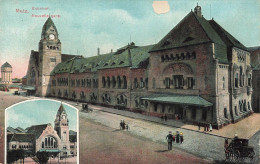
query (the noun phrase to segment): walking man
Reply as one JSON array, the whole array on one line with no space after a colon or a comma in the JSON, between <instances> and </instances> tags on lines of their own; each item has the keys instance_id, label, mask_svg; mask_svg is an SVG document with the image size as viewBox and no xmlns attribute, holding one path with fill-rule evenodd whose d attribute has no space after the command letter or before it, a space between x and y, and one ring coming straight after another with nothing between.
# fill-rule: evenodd
<instances>
[{"instance_id":1,"label":"walking man","mask_svg":"<svg viewBox=\"0 0 260 164\"><path fill-rule=\"evenodd\" d=\"M168 144L168 150L172 150L172 144L173 136L171 131L169 131L169 133L166 137Z\"/></svg>"}]
</instances>

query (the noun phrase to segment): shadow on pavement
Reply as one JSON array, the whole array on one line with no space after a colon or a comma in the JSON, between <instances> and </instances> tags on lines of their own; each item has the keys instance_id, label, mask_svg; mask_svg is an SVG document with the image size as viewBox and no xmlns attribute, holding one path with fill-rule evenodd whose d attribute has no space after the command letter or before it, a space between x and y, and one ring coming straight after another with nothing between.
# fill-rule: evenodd
<instances>
[{"instance_id":1,"label":"shadow on pavement","mask_svg":"<svg viewBox=\"0 0 260 164\"><path fill-rule=\"evenodd\" d=\"M155 152L161 153L171 151L169 150L156 150Z\"/></svg>"}]
</instances>

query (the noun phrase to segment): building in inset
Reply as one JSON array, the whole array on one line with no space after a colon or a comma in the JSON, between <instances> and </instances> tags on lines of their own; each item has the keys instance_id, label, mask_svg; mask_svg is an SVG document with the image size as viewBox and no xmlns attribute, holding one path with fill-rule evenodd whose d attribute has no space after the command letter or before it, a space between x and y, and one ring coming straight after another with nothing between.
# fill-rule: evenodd
<instances>
[{"instance_id":1,"label":"building in inset","mask_svg":"<svg viewBox=\"0 0 260 164\"><path fill-rule=\"evenodd\" d=\"M55 156L59 155L60 156L77 156L77 132L69 130L69 123L68 119L67 114L62 104L61 104L57 113L56 118L54 122L54 128L50 123L48 124L34 125L25 129L25 130L19 127L15 129L11 127L7 127L7 151L17 149L22 149L28 154L33 154L39 151L41 152L43 151L52 153Z\"/></svg>"},{"instance_id":2,"label":"building in inset","mask_svg":"<svg viewBox=\"0 0 260 164\"><path fill-rule=\"evenodd\" d=\"M5 62L1 67L1 81L0 83L5 84L11 84L12 82L12 66L7 62Z\"/></svg>"},{"instance_id":3,"label":"building in inset","mask_svg":"<svg viewBox=\"0 0 260 164\"><path fill-rule=\"evenodd\" d=\"M189 13L165 36L156 45L140 46L131 43L113 52L86 58L78 56L70 57L63 61L64 56L61 52L61 43L59 39L57 29L50 17L43 26L41 38L39 45L39 52L33 51L31 55L27 75L27 84L36 86L36 95L41 96L51 96L85 102L95 103L116 108L134 110L151 115L158 116L166 115L169 118L181 120L185 122L207 124L211 123L213 127L218 128L224 125L235 122L252 113L251 99L252 95L252 70L250 60L250 54L246 47L229 33L214 20L207 20L202 16L201 6L196 6L194 10Z\"/></svg>"}]
</instances>

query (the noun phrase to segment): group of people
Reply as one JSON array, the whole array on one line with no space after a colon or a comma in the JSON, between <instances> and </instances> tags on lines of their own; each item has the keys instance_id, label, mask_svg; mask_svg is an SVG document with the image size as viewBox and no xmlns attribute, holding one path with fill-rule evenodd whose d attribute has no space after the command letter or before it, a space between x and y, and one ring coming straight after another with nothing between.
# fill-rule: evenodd
<instances>
[{"instance_id":1,"label":"group of people","mask_svg":"<svg viewBox=\"0 0 260 164\"><path fill-rule=\"evenodd\" d=\"M212 132L212 125L211 124L207 124L201 125L199 122L198 125L198 130L200 131L202 125L204 127L204 131L207 131Z\"/></svg>"},{"instance_id":2,"label":"group of people","mask_svg":"<svg viewBox=\"0 0 260 164\"><path fill-rule=\"evenodd\" d=\"M170 130L169 133L166 137L168 144L168 150L172 150L172 143L174 142L179 143L183 143L184 141L184 137L182 132L176 131L176 134L172 134L172 133Z\"/></svg>"},{"instance_id":3,"label":"group of people","mask_svg":"<svg viewBox=\"0 0 260 164\"><path fill-rule=\"evenodd\" d=\"M124 120L121 120L120 125L120 130L126 130L124 129L129 130L130 129L129 125L124 122Z\"/></svg>"}]
</instances>

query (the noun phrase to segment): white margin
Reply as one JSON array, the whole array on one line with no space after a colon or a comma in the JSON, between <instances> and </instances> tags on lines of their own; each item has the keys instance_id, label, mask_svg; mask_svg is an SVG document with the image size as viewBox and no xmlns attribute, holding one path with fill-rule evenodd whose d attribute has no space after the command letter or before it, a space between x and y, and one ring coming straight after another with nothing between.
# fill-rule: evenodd
<instances>
[{"instance_id":1,"label":"white margin","mask_svg":"<svg viewBox=\"0 0 260 164\"><path fill-rule=\"evenodd\" d=\"M5 133L4 148L5 148L4 155L4 163L7 163L7 148L6 150L7 146L7 126L6 128L7 122L6 111L11 108L19 104L25 103L31 101L46 100L59 102L59 103L61 102L74 109L76 109L77 113L77 164L79 164L79 110L75 107L65 102L51 99L45 98L34 98L36 99L32 99L19 102L14 104L10 106L3 110L5 110Z\"/></svg>"}]
</instances>

